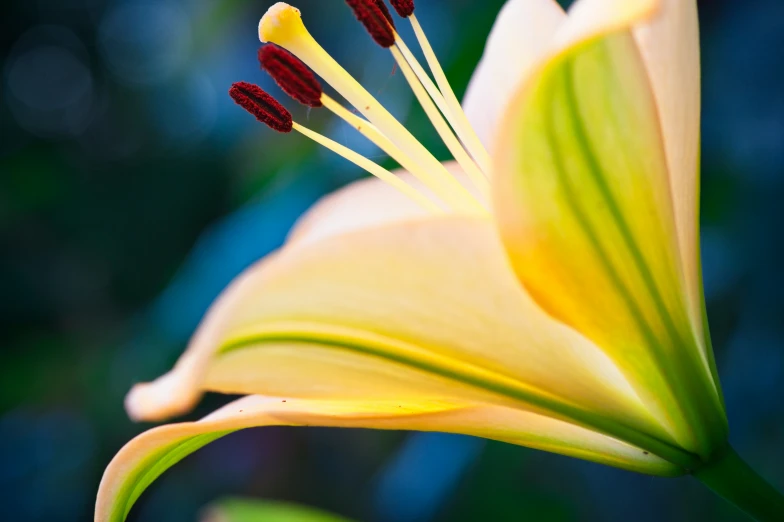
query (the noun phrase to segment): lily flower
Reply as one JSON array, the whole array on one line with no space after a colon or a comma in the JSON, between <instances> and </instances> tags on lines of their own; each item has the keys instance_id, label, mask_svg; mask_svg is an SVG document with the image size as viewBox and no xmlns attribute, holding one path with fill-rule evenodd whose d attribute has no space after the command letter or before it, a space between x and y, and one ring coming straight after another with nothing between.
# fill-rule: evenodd
<instances>
[{"instance_id":1,"label":"lily flower","mask_svg":"<svg viewBox=\"0 0 784 522\"><path fill-rule=\"evenodd\" d=\"M232 98L263 122L279 132L298 131L374 174L323 199L299 221L284 246L246 271L216 300L174 370L152 382L135 386L126 399L127 411L136 420L158 421L189 411L206 391L247 395L200 420L153 428L129 442L108 465L99 490L95 521L122 522L143 490L168 467L205 444L239 429L268 425L353 427L454 432L490 438L658 476L692 474L760 519L780 520L782 498L738 458L727 442L727 421L706 322L698 246L699 55L695 0L577 0L567 13L553 0L509 0L497 19L461 107L408 0L392 0L396 13L411 23L433 79L409 50L382 0L347 0L376 43L388 48L455 161L442 164L310 36L299 10L282 2L271 7L259 23L262 65L297 101L330 110L379 146L406 170L394 173L292 120L286 109L256 86L242 82L231 87ZM361 113L357 115L324 93L315 72Z\"/></svg>"}]
</instances>

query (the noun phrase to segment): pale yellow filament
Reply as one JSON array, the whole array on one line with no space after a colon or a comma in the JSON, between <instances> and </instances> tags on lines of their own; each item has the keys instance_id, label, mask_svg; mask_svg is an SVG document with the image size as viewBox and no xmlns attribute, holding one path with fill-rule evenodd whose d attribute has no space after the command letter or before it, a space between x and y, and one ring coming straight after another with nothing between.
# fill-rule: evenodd
<instances>
[{"instance_id":1,"label":"pale yellow filament","mask_svg":"<svg viewBox=\"0 0 784 522\"><path fill-rule=\"evenodd\" d=\"M489 156L474 131L449 85L439 66L438 70L440 71L451 98L446 98L442 92L435 84L399 35L396 33L396 45L430 96L456 133L483 173L487 175L489 167ZM433 60L436 56L432 55Z\"/></svg>"},{"instance_id":2,"label":"pale yellow filament","mask_svg":"<svg viewBox=\"0 0 784 522\"><path fill-rule=\"evenodd\" d=\"M424 32L413 12L409 18L420 46L444 98L451 114L455 121L454 126L459 136L481 168L487 173L490 167L490 157L467 118L460 103L450 85Z\"/></svg>"},{"instance_id":3,"label":"pale yellow filament","mask_svg":"<svg viewBox=\"0 0 784 522\"><path fill-rule=\"evenodd\" d=\"M411 87L414 93L434 127L453 156L482 194L486 196L489 194L489 184L487 179L462 146L430 98L414 72L397 47L393 46L390 50Z\"/></svg>"},{"instance_id":4,"label":"pale yellow filament","mask_svg":"<svg viewBox=\"0 0 784 522\"><path fill-rule=\"evenodd\" d=\"M390 185L431 213L440 214L445 212L431 200L386 169L356 152L306 127L294 122L293 129L339 155Z\"/></svg>"},{"instance_id":5,"label":"pale yellow filament","mask_svg":"<svg viewBox=\"0 0 784 522\"><path fill-rule=\"evenodd\" d=\"M377 146L409 172L414 173L422 168L419 164L379 131L372 123L358 116L347 109L326 94L322 94L321 101L323 106L345 121Z\"/></svg>"},{"instance_id":6,"label":"pale yellow filament","mask_svg":"<svg viewBox=\"0 0 784 522\"><path fill-rule=\"evenodd\" d=\"M424 87L431 98L453 127L452 117L445 100L438 88L434 83L421 65L411 52L400 36L396 33L395 38L395 44L403 55Z\"/></svg>"}]
</instances>

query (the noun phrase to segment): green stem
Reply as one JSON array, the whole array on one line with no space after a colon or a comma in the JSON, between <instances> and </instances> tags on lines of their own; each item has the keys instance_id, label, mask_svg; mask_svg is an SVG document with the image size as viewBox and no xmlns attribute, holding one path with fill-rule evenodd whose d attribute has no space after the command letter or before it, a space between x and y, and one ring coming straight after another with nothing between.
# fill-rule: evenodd
<instances>
[{"instance_id":1,"label":"green stem","mask_svg":"<svg viewBox=\"0 0 784 522\"><path fill-rule=\"evenodd\" d=\"M764 479L757 474L731 447L727 446L726 450L710 463L694 472L692 475L720 496L760 522L784 522L784 497Z\"/></svg>"}]
</instances>

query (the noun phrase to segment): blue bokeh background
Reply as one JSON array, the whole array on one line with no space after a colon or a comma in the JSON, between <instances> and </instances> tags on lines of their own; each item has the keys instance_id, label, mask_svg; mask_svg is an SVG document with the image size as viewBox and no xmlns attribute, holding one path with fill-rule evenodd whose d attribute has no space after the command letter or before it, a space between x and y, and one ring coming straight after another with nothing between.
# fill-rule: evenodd
<instances>
[{"instance_id":1,"label":"blue bokeh background","mask_svg":"<svg viewBox=\"0 0 784 522\"><path fill-rule=\"evenodd\" d=\"M148 426L130 423L122 409L122 397L134 382L151 379L171 367L212 298L243 268L281 244L292 223L317 197L363 175L355 167L299 138L273 134L237 108L225 94L233 80L253 81L279 96L280 92L258 68L256 25L270 0L11 0L3 3L0 27L0 519L15 522L71 522L91 520L94 496L103 468L123 443ZM563 520L637 521L744 520L743 516L689 479L656 479L518 447L458 436L322 429L270 428L239 432L208 447L172 468L142 498L130 518L137 521L191 522L207 502L229 494L290 500L325 508L358 520L383 522ZM784 233L784 4L779 0L700 0L703 59L702 243L709 314L732 429L731 442L765 477L784 489ZM374 46L341 0L300 0L315 37L441 157L446 156L386 53ZM501 0L418 0L417 11L458 93L464 90ZM287 103L297 119L382 162L379 152L322 111L308 111ZM195 418L227 400L210 395L190 418Z\"/></svg>"}]
</instances>

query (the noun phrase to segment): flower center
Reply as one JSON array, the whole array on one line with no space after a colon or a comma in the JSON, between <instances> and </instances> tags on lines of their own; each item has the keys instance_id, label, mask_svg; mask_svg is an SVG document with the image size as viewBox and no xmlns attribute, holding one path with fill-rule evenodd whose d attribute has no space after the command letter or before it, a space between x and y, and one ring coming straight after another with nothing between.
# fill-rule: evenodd
<instances>
[{"instance_id":1,"label":"flower center","mask_svg":"<svg viewBox=\"0 0 784 522\"><path fill-rule=\"evenodd\" d=\"M344 120L375 144L419 180L434 197L437 203L409 184L365 157L295 122L292 128L325 146L385 181L433 212L442 212L448 209L474 214L487 214L486 206L465 187L393 116L319 45L305 27L299 10L280 1L269 8L259 22L259 38L264 43L276 44L263 46L258 53L261 65L291 97L311 107L325 107ZM483 197L489 193L488 173L489 156L467 119L414 13L413 0L392 0L396 12L410 21L435 82L431 78L400 37L383 0L347 0L348 4L376 42L390 51L429 119L454 158ZM354 113L324 93L311 70L323 79L353 106L364 118ZM231 94L237 102L266 123L264 108L249 109L247 96L241 100Z\"/></svg>"}]
</instances>

